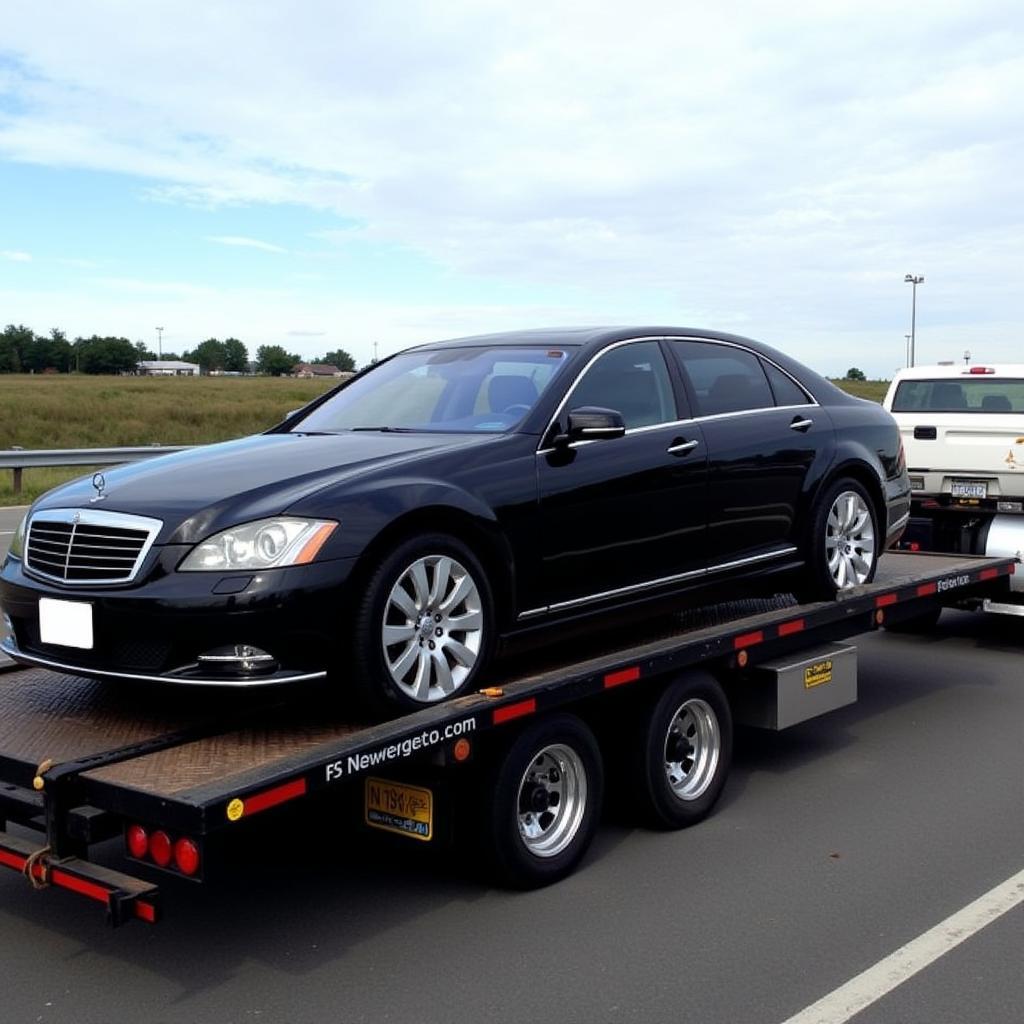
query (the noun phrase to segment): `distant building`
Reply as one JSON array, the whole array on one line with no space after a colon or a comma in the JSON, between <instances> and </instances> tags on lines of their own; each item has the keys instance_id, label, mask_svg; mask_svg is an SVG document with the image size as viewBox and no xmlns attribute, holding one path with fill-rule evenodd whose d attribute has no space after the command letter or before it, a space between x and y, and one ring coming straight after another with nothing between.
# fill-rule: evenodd
<instances>
[{"instance_id":1,"label":"distant building","mask_svg":"<svg viewBox=\"0 0 1024 1024\"><path fill-rule=\"evenodd\" d=\"M200 364L174 360L149 360L139 362L137 370L139 375L169 376L200 376Z\"/></svg>"},{"instance_id":2,"label":"distant building","mask_svg":"<svg viewBox=\"0 0 1024 1024\"><path fill-rule=\"evenodd\" d=\"M346 371L342 371L334 365L326 364L319 364L299 363L293 368L292 375L299 378L332 377L339 378L344 376L351 375Z\"/></svg>"}]
</instances>

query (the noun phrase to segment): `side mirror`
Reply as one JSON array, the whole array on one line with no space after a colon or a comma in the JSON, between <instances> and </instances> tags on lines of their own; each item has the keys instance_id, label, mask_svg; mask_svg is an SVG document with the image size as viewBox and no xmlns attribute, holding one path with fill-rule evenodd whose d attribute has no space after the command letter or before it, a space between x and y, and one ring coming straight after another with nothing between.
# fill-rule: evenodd
<instances>
[{"instance_id":1,"label":"side mirror","mask_svg":"<svg viewBox=\"0 0 1024 1024\"><path fill-rule=\"evenodd\" d=\"M624 436L626 429L622 414L615 410L590 406L573 409L568 416L568 426L567 443L585 440L615 439Z\"/></svg>"}]
</instances>

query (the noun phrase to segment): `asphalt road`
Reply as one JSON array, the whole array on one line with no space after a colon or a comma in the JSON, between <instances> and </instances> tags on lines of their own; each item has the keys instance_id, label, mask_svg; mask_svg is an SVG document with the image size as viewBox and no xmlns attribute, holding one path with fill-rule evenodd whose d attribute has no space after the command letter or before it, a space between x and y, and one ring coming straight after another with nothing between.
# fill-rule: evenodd
<instances>
[{"instance_id":1,"label":"asphalt road","mask_svg":"<svg viewBox=\"0 0 1024 1024\"><path fill-rule=\"evenodd\" d=\"M167 887L168 918L155 930L136 925L109 932L93 905L62 893L36 893L10 871L0 875L0 953L4 982L0 1017L5 1022L306 1022L708 1022L779 1024L1024 868L1024 698L1021 624L947 611L938 634L928 639L879 633L860 639L860 703L780 734L740 733L735 766L722 801L711 819L689 831L661 835L609 820L577 875L545 891L517 895L488 888L441 858L421 859L419 846L399 851L354 842L325 819L284 834L265 831L238 855L235 873L215 888ZM859 1024L1020 1024L1023 1001L1024 904L1018 906L854 1018Z\"/></svg>"}]
</instances>

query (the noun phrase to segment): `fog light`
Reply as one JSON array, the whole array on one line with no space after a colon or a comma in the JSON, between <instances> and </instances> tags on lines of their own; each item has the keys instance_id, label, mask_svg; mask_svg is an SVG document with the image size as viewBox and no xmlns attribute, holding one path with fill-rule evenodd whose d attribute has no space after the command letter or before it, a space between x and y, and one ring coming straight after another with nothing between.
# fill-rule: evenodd
<instances>
[{"instance_id":1,"label":"fog light","mask_svg":"<svg viewBox=\"0 0 1024 1024\"><path fill-rule=\"evenodd\" d=\"M276 659L268 653L257 647L246 644L236 644L214 649L199 656L198 660L201 665L229 674L254 674L274 671L277 667Z\"/></svg>"}]
</instances>

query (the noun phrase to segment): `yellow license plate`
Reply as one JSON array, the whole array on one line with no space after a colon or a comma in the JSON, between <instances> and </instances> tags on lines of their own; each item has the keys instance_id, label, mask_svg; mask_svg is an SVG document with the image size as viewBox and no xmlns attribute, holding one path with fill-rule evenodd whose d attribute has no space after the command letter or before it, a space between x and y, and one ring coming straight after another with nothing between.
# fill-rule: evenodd
<instances>
[{"instance_id":1,"label":"yellow license plate","mask_svg":"<svg viewBox=\"0 0 1024 1024\"><path fill-rule=\"evenodd\" d=\"M366 778L365 783L365 822L369 826L423 841L431 841L433 834L433 796L430 790L376 778Z\"/></svg>"}]
</instances>

